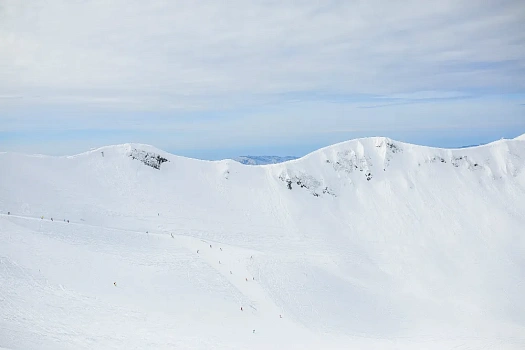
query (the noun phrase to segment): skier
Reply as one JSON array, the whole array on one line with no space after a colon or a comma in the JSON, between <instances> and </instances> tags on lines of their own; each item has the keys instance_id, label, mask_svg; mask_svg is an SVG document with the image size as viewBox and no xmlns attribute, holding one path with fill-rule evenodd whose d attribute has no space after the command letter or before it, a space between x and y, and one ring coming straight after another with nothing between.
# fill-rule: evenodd
<instances>
[{"instance_id":1,"label":"skier","mask_svg":"<svg viewBox=\"0 0 525 350\"><path fill-rule=\"evenodd\" d=\"M8 215L10 215L10 212L8 210Z\"/></svg>"},{"instance_id":2,"label":"skier","mask_svg":"<svg viewBox=\"0 0 525 350\"><path fill-rule=\"evenodd\" d=\"M243 311L242 305L240 308L241 311Z\"/></svg>"},{"instance_id":3,"label":"skier","mask_svg":"<svg viewBox=\"0 0 525 350\"><path fill-rule=\"evenodd\" d=\"M116 286L116 282L114 282L114 286Z\"/></svg>"}]
</instances>

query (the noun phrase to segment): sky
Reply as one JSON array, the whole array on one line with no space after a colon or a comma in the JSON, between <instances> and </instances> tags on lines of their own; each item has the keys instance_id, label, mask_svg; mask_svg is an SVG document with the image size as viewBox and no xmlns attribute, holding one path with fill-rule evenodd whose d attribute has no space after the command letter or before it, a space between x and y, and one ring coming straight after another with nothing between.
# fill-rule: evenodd
<instances>
[{"instance_id":1,"label":"sky","mask_svg":"<svg viewBox=\"0 0 525 350\"><path fill-rule=\"evenodd\" d=\"M218 159L244 155L289 155L300 156L330 144L360 137L385 136L402 141L440 147L456 147L515 137L525 133L525 1L475 1L467 0L417 1L362 0L289 1L259 0L144 1L134 0L0 0L0 151L62 155L76 154L96 147L131 142L148 144L179 155L207 159Z\"/></svg>"}]
</instances>

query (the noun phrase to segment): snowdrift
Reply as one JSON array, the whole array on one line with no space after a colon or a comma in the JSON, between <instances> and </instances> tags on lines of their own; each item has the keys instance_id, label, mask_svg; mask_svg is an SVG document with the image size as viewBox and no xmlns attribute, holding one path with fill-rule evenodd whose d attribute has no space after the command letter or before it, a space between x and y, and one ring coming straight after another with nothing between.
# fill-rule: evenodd
<instances>
[{"instance_id":1,"label":"snowdrift","mask_svg":"<svg viewBox=\"0 0 525 350\"><path fill-rule=\"evenodd\" d=\"M357 139L324 148L299 159L268 165L244 165L232 160L204 161L176 156L147 145L129 144L110 146L67 157L0 153L0 347L52 349L132 348L347 349L416 349L481 348L520 349L525 347L525 144L523 137L465 149L438 149L403 143L383 137Z\"/></svg>"}]
</instances>

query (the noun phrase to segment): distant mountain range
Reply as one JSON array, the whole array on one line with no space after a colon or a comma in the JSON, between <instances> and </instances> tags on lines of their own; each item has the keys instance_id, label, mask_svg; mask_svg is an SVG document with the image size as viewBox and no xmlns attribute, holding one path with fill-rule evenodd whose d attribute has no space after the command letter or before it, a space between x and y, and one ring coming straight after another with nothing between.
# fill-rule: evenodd
<instances>
[{"instance_id":1,"label":"distant mountain range","mask_svg":"<svg viewBox=\"0 0 525 350\"><path fill-rule=\"evenodd\" d=\"M300 157L292 156L283 156L285 157L277 156L240 156L232 159L243 164L248 165L257 165L274 164L281 163L292 160L298 159Z\"/></svg>"},{"instance_id":2,"label":"distant mountain range","mask_svg":"<svg viewBox=\"0 0 525 350\"><path fill-rule=\"evenodd\" d=\"M481 144L474 144L463 146L459 146L458 149L462 149L467 148L476 147L484 145L484 143L479 143Z\"/></svg>"}]
</instances>

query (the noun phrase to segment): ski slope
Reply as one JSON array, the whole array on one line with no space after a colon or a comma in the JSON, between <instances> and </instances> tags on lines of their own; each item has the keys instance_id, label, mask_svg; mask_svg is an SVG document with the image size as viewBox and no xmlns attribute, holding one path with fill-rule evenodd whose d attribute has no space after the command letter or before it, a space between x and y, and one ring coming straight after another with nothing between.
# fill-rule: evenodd
<instances>
[{"instance_id":1,"label":"ski slope","mask_svg":"<svg viewBox=\"0 0 525 350\"><path fill-rule=\"evenodd\" d=\"M147 145L129 144L110 146L66 158L0 152L0 348L13 349L488 349L525 349L525 136L465 149L438 149L403 143L383 137L356 139L324 148L299 159L277 164L250 166L231 160L204 161L175 156Z\"/></svg>"}]
</instances>

